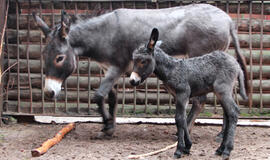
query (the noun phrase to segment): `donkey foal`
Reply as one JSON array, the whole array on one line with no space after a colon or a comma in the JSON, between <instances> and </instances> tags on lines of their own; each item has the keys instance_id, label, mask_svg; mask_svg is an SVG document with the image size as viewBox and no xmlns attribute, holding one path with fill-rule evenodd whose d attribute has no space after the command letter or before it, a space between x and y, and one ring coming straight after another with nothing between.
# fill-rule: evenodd
<instances>
[{"instance_id":1,"label":"donkey foal","mask_svg":"<svg viewBox=\"0 0 270 160\"><path fill-rule=\"evenodd\" d=\"M175 119L177 128L178 140L177 148L174 154L175 158L180 158L183 153L188 155L192 144L188 131L186 119L186 107L190 98L196 96L206 96L207 93L214 92L220 101L224 112L225 119L227 122L223 140L220 146L216 151L216 155L222 155L223 159L228 159L233 148L234 134L238 119L239 109L233 99L232 94L233 89L236 79L239 81L240 93L243 99L247 100L244 75L242 70L235 58L221 51L216 51L206 55L199 57L187 59L177 59L169 56L158 47L155 47L158 37L158 31L155 27L152 31L150 39L147 45L143 45L136 49L133 53L134 68L130 78L130 83L135 86L143 82L147 77L153 73L162 81L170 93L174 96L176 103L176 112Z\"/></svg>"}]
</instances>

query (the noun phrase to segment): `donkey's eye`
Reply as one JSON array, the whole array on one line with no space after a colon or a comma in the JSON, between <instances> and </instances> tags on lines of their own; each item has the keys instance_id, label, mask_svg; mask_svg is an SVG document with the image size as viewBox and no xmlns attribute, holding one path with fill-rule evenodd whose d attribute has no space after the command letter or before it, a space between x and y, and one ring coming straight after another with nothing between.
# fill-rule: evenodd
<instances>
[{"instance_id":1,"label":"donkey's eye","mask_svg":"<svg viewBox=\"0 0 270 160\"><path fill-rule=\"evenodd\" d=\"M60 56L56 58L56 62L58 63L64 60L64 56Z\"/></svg>"},{"instance_id":2,"label":"donkey's eye","mask_svg":"<svg viewBox=\"0 0 270 160\"><path fill-rule=\"evenodd\" d=\"M146 64L146 60L143 60L142 62L141 60L141 64L144 64L142 65Z\"/></svg>"}]
</instances>

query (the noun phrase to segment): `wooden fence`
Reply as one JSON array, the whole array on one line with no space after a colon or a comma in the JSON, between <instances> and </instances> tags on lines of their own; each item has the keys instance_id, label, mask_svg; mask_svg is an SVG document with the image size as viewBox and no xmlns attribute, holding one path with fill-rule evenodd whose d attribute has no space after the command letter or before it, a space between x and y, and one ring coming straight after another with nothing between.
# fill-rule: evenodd
<instances>
[{"instance_id":1,"label":"wooden fence","mask_svg":"<svg viewBox=\"0 0 270 160\"><path fill-rule=\"evenodd\" d=\"M168 1L132 0L128 1L114 0L108 1L104 0L52 1L26 0L10 0L10 4L4 49L4 63L5 69L10 68L4 78L4 96L3 109L5 114L25 114L80 115L96 115L96 105L91 102L94 91L99 85L103 75L102 71L96 63L87 58L80 58L77 71L67 80L63 86L63 90L57 100L48 100L44 98L43 88L44 86L44 68L41 52L46 43L44 37L35 24L31 15L32 11L37 11L51 28L60 21L60 13L63 8L70 14L91 15L95 15L97 10L110 11L119 8L164 8L189 4L193 1ZM242 52L246 59L248 64L248 70L250 78L250 83L252 87L252 93L249 105L236 95L235 97L237 102L241 105L242 109L256 109L262 111L270 107L270 10L270 4L266 1L215 1L196 1L196 3L208 3L218 7L225 11L232 17L236 24ZM128 82L128 78L123 75L118 84L118 110L119 114L137 114L141 113L150 115L162 113L166 114L174 112L173 98L166 91L163 87L162 83L154 77L149 78L145 84L136 88L131 87ZM207 103L212 108L213 113L219 109L214 95L209 93ZM228 53L234 55L234 48L231 46Z\"/></svg>"}]
</instances>

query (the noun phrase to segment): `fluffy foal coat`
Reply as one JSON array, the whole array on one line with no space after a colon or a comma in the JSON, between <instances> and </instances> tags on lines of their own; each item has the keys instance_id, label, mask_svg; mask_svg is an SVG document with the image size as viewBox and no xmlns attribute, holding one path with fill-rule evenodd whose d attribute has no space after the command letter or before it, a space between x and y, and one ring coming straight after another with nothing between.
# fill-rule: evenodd
<instances>
[{"instance_id":1,"label":"fluffy foal coat","mask_svg":"<svg viewBox=\"0 0 270 160\"><path fill-rule=\"evenodd\" d=\"M192 144L187 127L186 116L186 107L191 97L205 95L210 92L214 92L217 96L222 106L227 123L225 130L224 137L220 147L216 150L216 154L222 155L223 159L228 159L233 148L234 138L234 134L238 119L239 109L232 96L233 88L237 79L239 80L240 93L241 97L246 100L247 98L245 84L244 73L235 58L221 51L216 51L206 55L199 57L187 59L177 59L170 56L157 46L155 47L158 37L158 30L154 28L151 35L150 40L147 45L143 45L137 48L133 53L134 68L130 78L131 82L134 86L138 85L144 81L147 77L153 73L161 80L162 80L168 91L174 95L176 106L176 112L175 119L177 128L178 140L177 148L174 154L175 157L180 158L183 152L184 153L188 154Z\"/></svg>"}]
</instances>

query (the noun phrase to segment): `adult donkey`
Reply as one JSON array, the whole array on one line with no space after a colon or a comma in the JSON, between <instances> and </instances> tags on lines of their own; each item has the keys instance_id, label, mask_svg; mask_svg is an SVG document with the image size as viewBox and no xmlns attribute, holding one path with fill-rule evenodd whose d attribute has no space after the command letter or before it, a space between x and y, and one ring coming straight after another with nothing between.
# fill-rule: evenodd
<instances>
[{"instance_id":1,"label":"adult donkey","mask_svg":"<svg viewBox=\"0 0 270 160\"><path fill-rule=\"evenodd\" d=\"M41 28L48 40L48 43L43 52L45 63L45 93L48 97L52 98L57 96L61 90L62 82L76 69L76 56L86 56L100 63L106 70L105 76L94 96L94 100L98 105L100 114L102 115L104 124L103 132L109 135L113 134L115 126L116 102L116 92L114 88L115 83L123 73L131 71L132 52L140 44L147 41L149 37L151 29L155 27L159 28L161 34L160 38L163 42L160 47L170 55L187 55L190 57L200 56L215 50L226 50L229 45L231 36L235 47L237 59L245 71L245 60L240 53L238 38L231 18L223 11L211 5L205 4L191 4L191 5L162 9L118 9L100 16L83 20L71 18L64 12L62 12L61 23L53 29L49 28L44 21L34 14L34 18L40 28ZM188 126L191 127L197 115L201 110L205 101L206 97L194 98L192 109L188 117ZM107 94L109 98L109 113L104 106L104 98Z\"/></svg>"}]
</instances>

